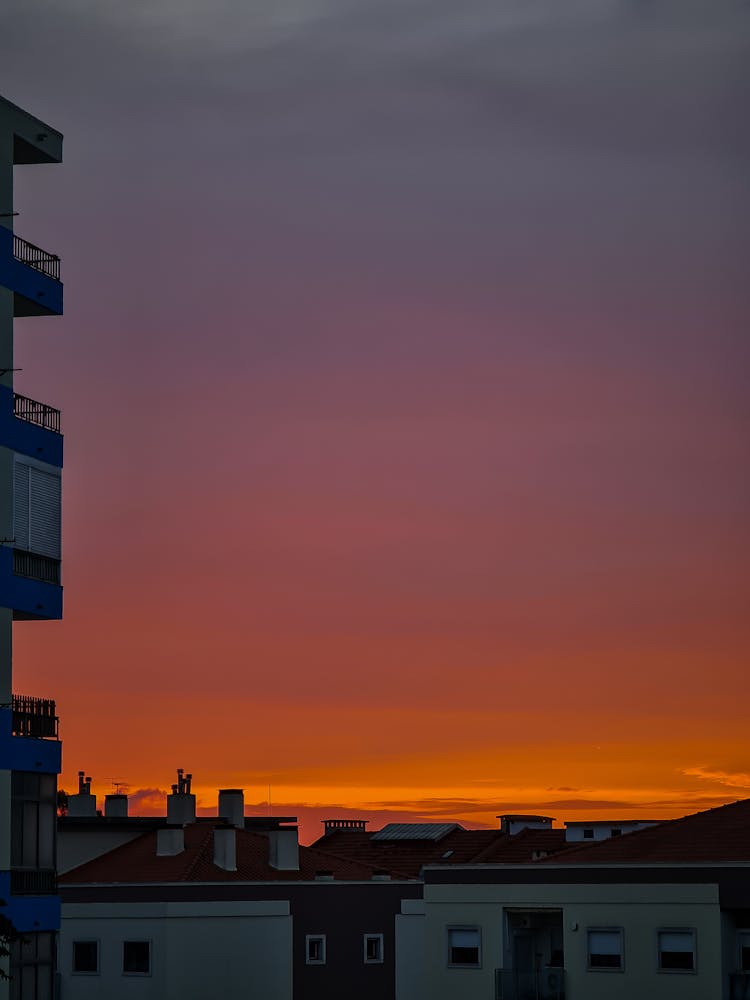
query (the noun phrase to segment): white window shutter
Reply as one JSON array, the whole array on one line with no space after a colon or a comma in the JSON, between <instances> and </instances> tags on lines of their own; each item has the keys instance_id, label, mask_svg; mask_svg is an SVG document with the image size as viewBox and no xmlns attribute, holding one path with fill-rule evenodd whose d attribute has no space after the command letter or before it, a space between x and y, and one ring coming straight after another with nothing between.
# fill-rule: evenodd
<instances>
[{"instance_id":1,"label":"white window shutter","mask_svg":"<svg viewBox=\"0 0 750 1000\"><path fill-rule=\"evenodd\" d=\"M61 552L61 479L59 473L51 472L16 460L14 471L14 546L19 549L60 560Z\"/></svg>"},{"instance_id":2,"label":"white window shutter","mask_svg":"<svg viewBox=\"0 0 750 1000\"><path fill-rule=\"evenodd\" d=\"M30 467L17 461L14 470L14 522L13 527L14 547L29 551L29 477Z\"/></svg>"},{"instance_id":3,"label":"white window shutter","mask_svg":"<svg viewBox=\"0 0 750 1000\"><path fill-rule=\"evenodd\" d=\"M59 476L31 467L30 472L30 547L33 552L56 559L60 559L61 551L61 481Z\"/></svg>"}]
</instances>

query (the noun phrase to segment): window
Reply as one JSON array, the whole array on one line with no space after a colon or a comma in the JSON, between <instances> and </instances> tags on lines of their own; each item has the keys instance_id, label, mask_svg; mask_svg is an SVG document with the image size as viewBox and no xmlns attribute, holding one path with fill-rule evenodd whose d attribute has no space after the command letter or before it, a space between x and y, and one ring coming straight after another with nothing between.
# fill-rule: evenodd
<instances>
[{"instance_id":1,"label":"window","mask_svg":"<svg viewBox=\"0 0 750 1000\"><path fill-rule=\"evenodd\" d=\"M611 970L621 970L623 966L623 935L621 929L588 929L588 967L592 970L606 969Z\"/></svg>"},{"instance_id":2,"label":"window","mask_svg":"<svg viewBox=\"0 0 750 1000\"><path fill-rule=\"evenodd\" d=\"M383 961L383 934L364 934L364 962L367 964L381 964Z\"/></svg>"},{"instance_id":3,"label":"window","mask_svg":"<svg viewBox=\"0 0 750 1000\"><path fill-rule=\"evenodd\" d=\"M583 828L583 839L594 839L594 828Z\"/></svg>"},{"instance_id":4,"label":"window","mask_svg":"<svg viewBox=\"0 0 750 1000\"><path fill-rule=\"evenodd\" d=\"M99 945L97 940L89 940L87 941L73 941L73 950L72 971L76 974L95 974L99 972Z\"/></svg>"},{"instance_id":5,"label":"window","mask_svg":"<svg viewBox=\"0 0 750 1000\"><path fill-rule=\"evenodd\" d=\"M53 870L55 865L56 807L56 775L33 772L13 771L11 781L11 867L19 869L40 869Z\"/></svg>"},{"instance_id":6,"label":"window","mask_svg":"<svg viewBox=\"0 0 750 1000\"><path fill-rule=\"evenodd\" d=\"M135 941L123 941L123 975L150 975L151 969L151 941L137 940Z\"/></svg>"},{"instance_id":7,"label":"window","mask_svg":"<svg viewBox=\"0 0 750 1000\"><path fill-rule=\"evenodd\" d=\"M479 967L481 955L481 933L478 927L449 927L448 932L448 966Z\"/></svg>"},{"instance_id":8,"label":"window","mask_svg":"<svg viewBox=\"0 0 750 1000\"><path fill-rule=\"evenodd\" d=\"M10 970L11 979L9 990L10 1000L24 1000L28 997L38 1000L52 1000L54 988L54 934L50 932L24 933L23 937L11 943Z\"/></svg>"},{"instance_id":9,"label":"window","mask_svg":"<svg viewBox=\"0 0 750 1000\"><path fill-rule=\"evenodd\" d=\"M695 935L694 930L664 930L658 932L658 967L660 971L695 971L696 962Z\"/></svg>"},{"instance_id":10,"label":"window","mask_svg":"<svg viewBox=\"0 0 750 1000\"><path fill-rule=\"evenodd\" d=\"M739 965L738 967L740 971L750 971L750 930L740 930L738 933L739 957Z\"/></svg>"},{"instance_id":11,"label":"window","mask_svg":"<svg viewBox=\"0 0 750 1000\"><path fill-rule=\"evenodd\" d=\"M612 827L610 833L612 838L617 837L618 837L622 835L622 829L620 828Z\"/></svg>"},{"instance_id":12,"label":"window","mask_svg":"<svg viewBox=\"0 0 750 1000\"><path fill-rule=\"evenodd\" d=\"M326 939L325 935L306 935L306 964L326 964Z\"/></svg>"},{"instance_id":13,"label":"window","mask_svg":"<svg viewBox=\"0 0 750 1000\"><path fill-rule=\"evenodd\" d=\"M61 481L59 469L26 459L22 461L17 459L14 468L14 547L56 559L60 559L61 551Z\"/></svg>"}]
</instances>

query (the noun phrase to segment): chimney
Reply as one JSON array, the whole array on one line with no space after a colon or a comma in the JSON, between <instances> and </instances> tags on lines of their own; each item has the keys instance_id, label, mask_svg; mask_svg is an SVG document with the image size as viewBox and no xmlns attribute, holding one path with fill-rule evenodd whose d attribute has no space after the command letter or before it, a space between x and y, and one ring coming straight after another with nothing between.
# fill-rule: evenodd
<instances>
[{"instance_id":1,"label":"chimney","mask_svg":"<svg viewBox=\"0 0 750 1000\"><path fill-rule=\"evenodd\" d=\"M324 827L324 836L328 836L336 832L343 831L355 833L367 833L366 827L370 820L332 819L322 820Z\"/></svg>"},{"instance_id":2,"label":"chimney","mask_svg":"<svg viewBox=\"0 0 750 1000\"><path fill-rule=\"evenodd\" d=\"M215 827L213 833L214 858L213 859L215 865L220 868L227 871L236 871L236 829L233 827Z\"/></svg>"},{"instance_id":3,"label":"chimney","mask_svg":"<svg viewBox=\"0 0 750 1000\"><path fill-rule=\"evenodd\" d=\"M218 800L218 816L237 829L244 829L244 791L241 789L220 789Z\"/></svg>"},{"instance_id":4,"label":"chimney","mask_svg":"<svg viewBox=\"0 0 750 1000\"><path fill-rule=\"evenodd\" d=\"M276 829L268 831L269 849L269 865L273 868L286 871L299 870L299 851L298 830L296 826Z\"/></svg>"},{"instance_id":5,"label":"chimney","mask_svg":"<svg viewBox=\"0 0 750 1000\"><path fill-rule=\"evenodd\" d=\"M177 855L183 852L184 848L184 829L180 826L178 827L168 827L157 830L157 846L156 853L158 857L173 856Z\"/></svg>"},{"instance_id":6,"label":"chimney","mask_svg":"<svg viewBox=\"0 0 750 1000\"><path fill-rule=\"evenodd\" d=\"M128 815L128 800L127 795L118 793L112 793L105 796L104 811L105 817L120 818L126 818Z\"/></svg>"},{"instance_id":7,"label":"chimney","mask_svg":"<svg viewBox=\"0 0 750 1000\"><path fill-rule=\"evenodd\" d=\"M91 777L86 777L85 771L78 771L78 793L68 797L68 815L72 817L94 817L97 815L96 808L96 797L91 792Z\"/></svg>"},{"instance_id":8,"label":"chimney","mask_svg":"<svg viewBox=\"0 0 750 1000\"><path fill-rule=\"evenodd\" d=\"M185 774L183 769L177 769L178 782L172 785L171 794L167 796L167 824L174 826L183 826L196 821L196 797L191 792L192 773Z\"/></svg>"}]
</instances>

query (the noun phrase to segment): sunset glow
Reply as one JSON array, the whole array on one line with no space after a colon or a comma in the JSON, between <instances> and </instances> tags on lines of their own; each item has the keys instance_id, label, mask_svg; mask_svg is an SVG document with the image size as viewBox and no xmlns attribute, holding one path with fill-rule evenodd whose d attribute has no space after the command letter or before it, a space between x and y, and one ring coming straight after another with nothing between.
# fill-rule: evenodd
<instances>
[{"instance_id":1,"label":"sunset glow","mask_svg":"<svg viewBox=\"0 0 750 1000\"><path fill-rule=\"evenodd\" d=\"M438 2L429 20L375 3L260 4L245 20L230 0L219 3L233 26L165 0L151 13L83 2L62 14L50 0L12 0L18 43L3 59L8 95L65 134L65 163L43 177L26 166L15 171L19 232L62 256L66 315L50 324L27 318L16 322L17 391L61 408L64 434L64 621L14 625L15 690L56 699L64 745L62 787L71 790L85 768L99 797L126 783L133 813L161 812L177 766L193 771L199 809L214 811L218 787L243 787L251 811L299 815L307 843L327 816L454 820L493 827L500 812L535 811L558 819L672 817L750 795L745 689L750 655L747 317L750 311L746 106L735 22L723 9L650 19L607 4L605 14L543 2L528 22L511 4L477 12L476 24L454 5ZM35 31L42 7L50 36ZM41 72L25 72L31 50Z\"/></svg>"}]
</instances>

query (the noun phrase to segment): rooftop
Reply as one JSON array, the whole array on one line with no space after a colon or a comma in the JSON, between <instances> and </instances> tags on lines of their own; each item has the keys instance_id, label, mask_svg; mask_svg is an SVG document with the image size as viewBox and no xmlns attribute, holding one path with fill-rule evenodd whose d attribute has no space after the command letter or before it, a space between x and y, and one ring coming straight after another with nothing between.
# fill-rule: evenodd
<instances>
[{"instance_id":1,"label":"rooftop","mask_svg":"<svg viewBox=\"0 0 750 1000\"><path fill-rule=\"evenodd\" d=\"M382 872L383 865L374 866L346 858L312 847L299 846L299 870L278 870L268 865L269 841L265 835L242 829L236 831L236 871L227 871L213 863L213 832L216 827L226 828L222 822L201 820L184 827L184 850L175 856L157 856L157 830L152 830L123 845L60 876L59 885L88 884L129 884L191 882L312 881L318 872L332 873L334 880L368 881Z\"/></svg>"},{"instance_id":2,"label":"rooftop","mask_svg":"<svg viewBox=\"0 0 750 1000\"><path fill-rule=\"evenodd\" d=\"M525 829L513 836L498 829L480 830L467 830L456 824L389 824L377 833L336 830L319 839L313 846L361 863L417 877L422 867L428 864L468 864L473 862L496 863L522 863L536 860L541 856L562 850L565 846L565 831L561 829ZM438 838L427 836L417 837L415 833L425 827L451 828ZM412 828L412 836L381 836L393 826Z\"/></svg>"},{"instance_id":3,"label":"rooftop","mask_svg":"<svg viewBox=\"0 0 750 1000\"><path fill-rule=\"evenodd\" d=\"M667 863L681 862L688 863L750 861L750 798L673 820L661 822L657 825L626 833L619 837L590 844L570 847L548 861L558 864Z\"/></svg>"}]
</instances>

